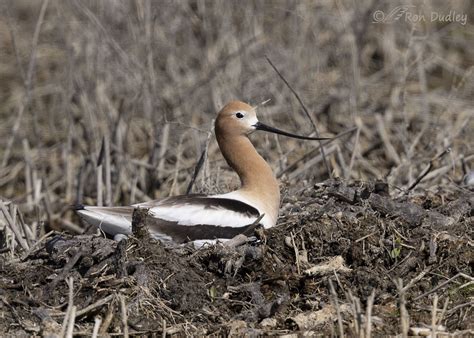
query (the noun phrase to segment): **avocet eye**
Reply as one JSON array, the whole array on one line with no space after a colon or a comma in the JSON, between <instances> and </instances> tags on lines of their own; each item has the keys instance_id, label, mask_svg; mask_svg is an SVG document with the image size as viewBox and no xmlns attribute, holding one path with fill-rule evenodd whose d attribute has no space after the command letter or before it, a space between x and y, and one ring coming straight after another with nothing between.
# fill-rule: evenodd
<instances>
[{"instance_id":1,"label":"avocet eye","mask_svg":"<svg viewBox=\"0 0 474 338\"><path fill-rule=\"evenodd\" d=\"M237 112L236 115L236 117L240 119L244 117L244 114L240 112Z\"/></svg>"}]
</instances>

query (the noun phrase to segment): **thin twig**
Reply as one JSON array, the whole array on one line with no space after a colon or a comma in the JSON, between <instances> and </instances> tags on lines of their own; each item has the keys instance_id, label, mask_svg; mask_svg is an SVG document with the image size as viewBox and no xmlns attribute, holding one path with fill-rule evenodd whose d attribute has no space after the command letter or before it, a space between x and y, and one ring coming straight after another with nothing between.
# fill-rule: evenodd
<instances>
[{"instance_id":1,"label":"thin twig","mask_svg":"<svg viewBox=\"0 0 474 338\"><path fill-rule=\"evenodd\" d=\"M31 151L29 145L28 140L25 138L22 143L23 143L23 147L25 164L25 177L26 191L28 192L32 192L33 191L32 184L32 166ZM29 211L33 210L33 203L32 194L27 192L26 197L27 205L27 210Z\"/></svg>"},{"instance_id":2,"label":"thin twig","mask_svg":"<svg viewBox=\"0 0 474 338\"><path fill-rule=\"evenodd\" d=\"M179 140L177 151L175 169L173 177L173 179L170 190L170 195L172 196L178 194L179 192L177 187L179 175L179 170L182 160L182 149L185 137L188 136L186 132L181 135L181 136Z\"/></svg>"},{"instance_id":3,"label":"thin twig","mask_svg":"<svg viewBox=\"0 0 474 338\"><path fill-rule=\"evenodd\" d=\"M291 239L292 245L294 249L296 265L297 267L297 272L299 276L301 273L300 266L300 262L299 251L296 244L293 231L289 234L291 235Z\"/></svg>"},{"instance_id":4,"label":"thin twig","mask_svg":"<svg viewBox=\"0 0 474 338\"><path fill-rule=\"evenodd\" d=\"M36 53L38 44L39 36L47 7L50 0L44 0L42 4L36 25L34 34L33 36L32 49L30 57L25 86L26 92L23 102L20 103L18 114L13 127L11 136L6 146L2 162L2 167L6 166L8 162L13 144L15 140L19 130L24 113L30 102L31 98L31 94L32 80L35 69L36 63Z\"/></svg>"},{"instance_id":5,"label":"thin twig","mask_svg":"<svg viewBox=\"0 0 474 338\"><path fill-rule=\"evenodd\" d=\"M355 161L357 154L358 156L358 152L360 137L360 132L361 128L357 127L355 140L354 141L354 145L351 157L349 164L349 167L347 171L347 175L346 178L350 178L352 173L352 171ZM359 118L356 118L356 122L357 120Z\"/></svg>"},{"instance_id":6,"label":"thin twig","mask_svg":"<svg viewBox=\"0 0 474 338\"><path fill-rule=\"evenodd\" d=\"M102 322L102 320L100 316L96 316L94 320L94 325L92 335L91 337L93 338L97 338L98 336L100 326Z\"/></svg>"},{"instance_id":7,"label":"thin twig","mask_svg":"<svg viewBox=\"0 0 474 338\"><path fill-rule=\"evenodd\" d=\"M277 68L266 54L265 57L271 66L291 91L294 95L302 107L304 111L312 126L313 130L317 137L321 137L320 136L318 129L309 112L296 90L290 85L286 79ZM321 153L329 178L332 178L332 173L328 162L325 153L321 140L318 140L319 144Z\"/></svg>"},{"instance_id":8,"label":"thin twig","mask_svg":"<svg viewBox=\"0 0 474 338\"><path fill-rule=\"evenodd\" d=\"M438 325L440 325L440 324L444 317L446 313L449 301L449 297L448 296L445 300L441 313L437 320Z\"/></svg>"},{"instance_id":9,"label":"thin twig","mask_svg":"<svg viewBox=\"0 0 474 338\"><path fill-rule=\"evenodd\" d=\"M2 16L6 19L6 22L10 32L10 38L12 43L12 47L15 55L16 64L19 70L20 75L23 82L24 83L26 83L26 76L24 68L21 61L20 60L20 55L16 41L15 34L15 30L13 25L11 21L12 14L9 7L6 2L4 2L2 7L2 11L5 11L7 15Z\"/></svg>"},{"instance_id":10,"label":"thin twig","mask_svg":"<svg viewBox=\"0 0 474 338\"><path fill-rule=\"evenodd\" d=\"M114 296L114 294L112 294L108 296L88 306L83 309L76 312L76 317L79 317L91 311L92 310L105 304L112 300Z\"/></svg>"},{"instance_id":11,"label":"thin twig","mask_svg":"<svg viewBox=\"0 0 474 338\"><path fill-rule=\"evenodd\" d=\"M474 301L471 301L466 303L460 304L452 308L448 311L447 312L448 316L452 315L453 313L462 308L467 306L472 307L474 306Z\"/></svg>"},{"instance_id":12,"label":"thin twig","mask_svg":"<svg viewBox=\"0 0 474 338\"><path fill-rule=\"evenodd\" d=\"M19 243L23 250L28 251L29 247L26 241L21 234L20 230L15 223L12 218L3 201L0 200L0 208L2 211L9 227L11 229L15 236L16 241Z\"/></svg>"},{"instance_id":13,"label":"thin twig","mask_svg":"<svg viewBox=\"0 0 474 338\"><path fill-rule=\"evenodd\" d=\"M431 323L432 337L435 338L436 338L437 326L437 320L438 302L438 296L439 295L435 294L433 300L432 310Z\"/></svg>"},{"instance_id":14,"label":"thin twig","mask_svg":"<svg viewBox=\"0 0 474 338\"><path fill-rule=\"evenodd\" d=\"M462 273L459 273L457 274L444 282L443 282L439 284L435 287L429 291L426 292L421 295L414 298L414 301L416 301L430 294L447 285L452 282L456 279L460 277L463 277L469 279L474 280L474 278Z\"/></svg>"},{"instance_id":15,"label":"thin twig","mask_svg":"<svg viewBox=\"0 0 474 338\"><path fill-rule=\"evenodd\" d=\"M104 137L104 141L105 163L105 185L106 191L105 202L106 206L112 206L112 195L111 174L111 163L110 142L110 138L108 134Z\"/></svg>"},{"instance_id":16,"label":"thin twig","mask_svg":"<svg viewBox=\"0 0 474 338\"><path fill-rule=\"evenodd\" d=\"M363 337L361 336L363 336L361 328L361 318L359 308L359 299L352 294L351 290L350 290L346 293L346 297L350 300L353 319L354 330L355 336Z\"/></svg>"},{"instance_id":17,"label":"thin twig","mask_svg":"<svg viewBox=\"0 0 474 338\"><path fill-rule=\"evenodd\" d=\"M76 305L72 306L70 315L69 320L67 332L66 337L68 338L72 338L73 336L73 332L75 323L76 315L76 311L77 307L75 306Z\"/></svg>"},{"instance_id":18,"label":"thin twig","mask_svg":"<svg viewBox=\"0 0 474 338\"><path fill-rule=\"evenodd\" d=\"M451 148L447 147L443 152L431 159L428 166L425 170L415 181L407 190L405 194L407 194L417 186L421 181L432 169L435 161L440 159L445 156L445 155L451 151Z\"/></svg>"},{"instance_id":19,"label":"thin twig","mask_svg":"<svg viewBox=\"0 0 474 338\"><path fill-rule=\"evenodd\" d=\"M165 154L168 149L169 140L170 136L170 124L166 122L161 131L162 133L160 145L160 149L158 158L160 159L157 171L158 177L164 177L164 172L166 160ZM153 172L155 169L153 166L152 168Z\"/></svg>"},{"instance_id":20,"label":"thin twig","mask_svg":"<svg viewBox=\"0 0 474 338\"><path fill-rule=\"evenodd\" d=\"M332 282L330 278L329 280L329 284L330 288L331 298L333 301L335 309L336 309L338 324L339 337L343 338L344 336L343 323L341 314L338 302L338 298Z\"/></svg>"},{"instance_id":21,"label":"thin twig","mask_svg":"<svg viewBox=\"0 0 474 338\"><path fill-rule=\"evenodd\" d=\"M400 312L400 322L402 333L402 337L404 338L408 337L409 325L409 316L408 312L406 308L406 293L407 287L403 287L403 280L399 277L395 282L398 292L399 296Z\"/></svg>"},{"instance_id":22,"label":"thin twig","mask_svg":"<svg viewBox=\"0 0 474 338\"><path fill-rule=\"evenodd\" d=\"M128 322L127 310L125 302L125 298L124 295L120 294L119 296L121 307L121 313L123 329L123 336L124 338L128 338L129 337Z\"/></svg>"},{"instance_id":23,"label":"thin twig","mask_svg":"<svg viewBox=\"0 0 474 338\"><path fill-rule=\"evenodd\" d=\"M82 309L83 310L76 311L75 316L78 317L82 316L95 309L99 307L104 305L110 301L115 297L115 294L110 294L109 296L105 297L94 303ZM67 315L65 314L67 313L60 312L52 314L52 316L60 316ZM106 320L105 319L104 322L104 326L106 322Z\"/></svg>"},{"instance_id":24,"label":"thin twig","mask_svg":"<svg viewBox=\"0 0 474 338\"><path fill-rule=\"evenodd\" d=\"M208 151L214 125L214 119L212 119L211 123L211 127L207 135L207 137L204 148L198 161L195 167L193 175L189 184L187 188L186 193L187 195L191 193L192 189L193 186L207 158Z\"/></svg>"},{"instance_id":25,"label":"thin twig","mask_svg":"<svg viewBox=\"0 0 474 338\"><path fill-rule=\"evenodd\" d=\"M381 114L375 114L375 116L377 127L378 132L382 140L385 147L387 156L393 160L397 165L401 165L401 160L395 148L391 142L390 137L385 126L385 122Z\"/></svg>"},{"instance_id":26,"label":"thin twig","mask_svg":"<svg viewBox=\"0 0 474 338\"><path fill-rule=\"evenodd\" d=\"M20 261L23 261L28 258L28 256L32 254L46 239L54 233L54 231L50 231L38 239L30 248L21 258ZM42 247L41 247L37 250L41 250L44 248Z\"/></svg>"},{"instance_id":27,"label":"thin twig","mask_svg":"<svg viewBox=\"0 0 474 338\"><path fill-rule=\"evenodd\" d=\"M112 302L109 306L105 317L102 325L99 331L99 336L105 336L108 331L110 325L114 316L114 302Z\"/></svg>"},{"instance_id":28,"label":"thin twig","mask_svg":"<svg viewBox=\"0 0 474 338\"><path fill-rule=\"evenodd\" d=\"M68 285L69 289L68 305L67 307L66 314L63 319L61 330L60 337L64 337L65 336L69 321L72 314L72 309L74 305L73 302L74 298L73 283L73 277L69 277L66 281Z\"/></svg>"},{"instance_id":29,"label":"thin twig","mask_svg":"<svg viewBox=\"0 0 474 338\"><path fill-rule=\"evenodd\" d=\"M279 178L284 174L294 169L298 164L300 162L304 161L316 151L320 148L319 144L318 147L312 149L279 172L276 174L277 178ZM328 140L324 140L321 146L325 146L336 140L353 132L357 130L357 128L355 127L348 130L346 130L340 133Z\"/></svg>"},{"instance_id":30,"label":"thin twig","mask_svg":"<svg viewBox=\"0 0 474 338\"><path fill-rule=\"evenodd\" d=\"M430 270L431 272L431 266L427 266L422 272L410 280L410 281L403 289L404 293L405 292L409 289L416 283L422 279Z\"/></svg>"},{"instance_id":31,"label":"thin twig","mask_svg":"<svg viewBox=\"0 0 474 338\"><path fill-rule=\"evenodd\" d=\"M97 180L96 184L97 196L97 203L96 201L97 206L103 206L103 167L105 148L105 137L103 137L102 142L97 161L96 172L97 170Z\"/></svg>"},{"instance_id":32,"label":"thin twig","mask_svg":"<svg viewBox=\"0 0 474 338\"><path fill-rule=\"evenodd\" d=\"M50 286L49 284L50 289L52 289L56 288L57 284L66 276L79 260L83 255L85 253L81 250L78 250L67 262L64 266L60 273L57 274L55 278L51 281Z\"/></svg>"},{"instance_id":33,"label":"thin twig","mask_svg":"<svg viewBox=\"0 0 474 338\"><path fill-rule=\"evenodd\" d=\"M322 155L318 153L318 155L311 159L305 162L301 167L296 169L287 176L290 180L294 179L303 173L312 168L316 164L322 161L323 159ZM329 155L334 153L337 149L337 145L333 143L333 145L327 148L326 150L326 154Z\"/></svg>"},{"instance_id":34,"label":"thin twig","mask_svg":"<svg viewBox=\"0 0 474 338\"><path fill-rule=\"evenodd\" d=\"M19 216L18 217L18 221L25 235L29 248L31 249L34 245L36 241L36 232L31 229L25 222L23 216L23 214L19 211L17 206L15 204L14 206L14 214Z\"/></svg>"},{"instance_id":35,"label":"thin twig","mask_svg":"<svg viewBox=\"0 0 474 338\"><path fill-rule=\"evenodd\" d=\"M190 194L192 190L193 186L200 171L205 161L207 150L207 148L205 148L202 152L200 157L196 165L194 170L193 175L188 186L186 190L186 195Z\"/></svg>"},{"instance_id":36,"label":"thin twig","mask_svg":"<svg viewBox=\"0 0 474 338\"><path fill-rule=\"evenodd\" d=\"M375 289L374 289L369 297L367 301L366 318L366 324L365 337L369 338L371 337L372 323L372 310L375 297Z\"/></svg>"}]
</instances>

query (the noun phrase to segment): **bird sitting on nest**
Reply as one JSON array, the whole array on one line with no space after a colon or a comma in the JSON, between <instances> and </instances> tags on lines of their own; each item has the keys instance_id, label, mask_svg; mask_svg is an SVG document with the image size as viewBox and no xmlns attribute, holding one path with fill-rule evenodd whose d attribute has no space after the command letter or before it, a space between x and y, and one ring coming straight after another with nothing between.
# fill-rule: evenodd
<instances>
[{"instance_id":1,"label":"bird sitting on nest","mask_svg":"<svg viewBox=\"0 0 474 338\"><path fill-rule=\"evenodd\" d=\"M241 189L223 194L210 195L198 194L175 196L129 206L119 207L79 206L76 210L83 220L112 236L129 235L132 231L132 216L134 208L146 208L153 219L152 225L148 229L152 237L162 241L171 241L177 243L192 241L200 244L219 240L224 241L242 233L247 233L260 224L267 229L276 225L280 203L279 185L269 165L257 152L248 137L253 131L260 130L305 140L323 140L328 138L318 138L296 135L266 125L258 121L255 109L248 104L238 101L232 101L224 106L220 111L215 122L215 134L220 149L225 159L241 179Z\"/></svg>"}]
</instances>

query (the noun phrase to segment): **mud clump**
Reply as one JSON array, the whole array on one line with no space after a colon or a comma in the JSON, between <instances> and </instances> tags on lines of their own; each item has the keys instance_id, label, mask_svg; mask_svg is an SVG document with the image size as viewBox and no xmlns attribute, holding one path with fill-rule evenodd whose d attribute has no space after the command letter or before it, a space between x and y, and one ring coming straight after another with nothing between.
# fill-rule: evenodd
<instances>
[{"instance_id":1,"label":"mud clump","mask_svg":"<svg viewBox=\"0 0 474 338\"><path fill-rule=\"evenodd\" d=\"M0 331L10 334L37 334L58 333L71 301L76 308L74 333L89 335L100 317L100 332L118 333L124 331L124 309L128 333L185 334L275 334L293 332L337 332L341 324L346 332L355 334L363 330L368 302L372 299L372 332L379 334L400 334L401 299L403 295L412 328L430 325L434 296L438 297L438 311L443 313L439 330L450 332L473 329L472 299L474 290L472 286L473 258L472 242L474 197L472 192L460 190L443 196L443 201L431 193L408 197L391 198L384 184L347 184L341 181L328 181L302 191L299 196L284 204L279 226L266 230L258 230L255 237L239 245L218 245L196 249L190 245L175 247L167 246L139 234L119 243L94 235L70 236L59 233L41 243L27 255L15 260L1 258L0 273L0 309L3 314ZM401 282L404 288L402 296L397 284Z\"/></svg>"}]
</instances>

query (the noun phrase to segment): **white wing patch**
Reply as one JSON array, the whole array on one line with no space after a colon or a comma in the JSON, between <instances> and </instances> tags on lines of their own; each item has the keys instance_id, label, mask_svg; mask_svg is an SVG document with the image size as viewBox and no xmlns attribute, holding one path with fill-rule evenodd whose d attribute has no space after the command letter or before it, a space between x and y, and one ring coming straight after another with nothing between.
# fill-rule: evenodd
<instances>
[{"instance_id":1,"label":"white wing patch","mask_svg":"<svg viewBox=\"0 0 474 338\"><path fill-rule=\"evenodd\" d=\"M249 201L238 194L232 193L212 196L197 195L193 196L182 196L137 204L130 207L93 207L87 206L77 211L86 222L97 227L107 233L113 236L120 234L130 235L132 231L131 221L133 208L144 208L148 209L151 216L157 219L175 223L177 227L198 226L202 225L214 226L226 228L234 228L246 227L250 225L257 219L259 211ZM162 241L174 240L170 235L149 229L152 237ZM203 243L208 241L203 239ZM224 199L222 202L218 199Z\"/></svg>"},{"instance_id":2,"label":"white wing patch","mask_svg":"<svg viewBox=\"0 0 474 338\"><path fill-rule=\"evenodd\" d=\"M237 227L242 227L253 223L258 218L234 211L221 208L211 208L201 205L183 204L185 205L167 206L158 206L150 209L149 211L154 217L169 221L176 222L180 225L184 225L189 226L201 224L220 226Z\"/></svg>"}]
</instances>

